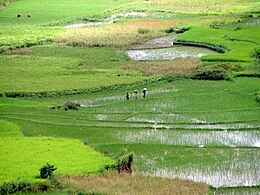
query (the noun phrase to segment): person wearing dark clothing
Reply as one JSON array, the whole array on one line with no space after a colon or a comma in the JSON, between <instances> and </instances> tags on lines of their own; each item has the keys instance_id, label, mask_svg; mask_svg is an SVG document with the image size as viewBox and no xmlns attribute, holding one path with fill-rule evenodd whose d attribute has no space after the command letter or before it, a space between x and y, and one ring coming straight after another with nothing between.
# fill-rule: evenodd
<instances>
[{"instance_id":1,"label":"person wearing dark clothing","mask_svg":"<svg viewBox=\"0 0 260 195\"><path fill-rule=\"evenodd\" d=\"M128 92L126 95L126 99L129 100L130 100L130 96Z\"/></svg>"},{"instance_id":2,"label":"person wearing dark clothing","mask_svg":"<svg viewBox=\"0 0 260 195\"><path fill-rule=\"evenodd\" d=\"M147 94L147 88L143 88L142 93L143 91L143 98L145 98Z\"/></svg>"}]
</instances>

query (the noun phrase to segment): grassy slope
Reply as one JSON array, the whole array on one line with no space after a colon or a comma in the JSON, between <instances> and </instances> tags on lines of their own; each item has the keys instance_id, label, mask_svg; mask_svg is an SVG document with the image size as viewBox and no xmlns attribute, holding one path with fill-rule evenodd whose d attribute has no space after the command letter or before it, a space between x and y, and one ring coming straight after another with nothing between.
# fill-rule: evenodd
<instances>
[{"instance_id":1,"label":"grassy slope","mask_svg":"<svg viewBox=\"0 0 260 195\"><path fill-rule=\"evenodd\" d=\"M58 139L46 137L28 138L23 137L18 126L4 120L0 120L1 131L0 136L1 136L0 147L1 158L0 169L0 183L14 181L30 181L35 182L39 180L35 177L39 175L39 169L47 162L54 165L59 169L55 172L62 174L78 174L95 172L101 169L106 165L113 164L113 160L106 157L83 145L80 141L69 139Z\"/></svg>"}]
</instances>

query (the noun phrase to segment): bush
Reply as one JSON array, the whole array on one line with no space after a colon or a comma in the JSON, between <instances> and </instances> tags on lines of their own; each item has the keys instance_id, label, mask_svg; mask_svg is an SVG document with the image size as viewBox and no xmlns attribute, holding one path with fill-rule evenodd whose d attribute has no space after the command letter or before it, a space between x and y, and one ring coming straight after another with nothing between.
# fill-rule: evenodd
<instances>
[{"instance_id":1,"label":"bush","mask_svg":"<svg viewBox=\"0 0 260 195\"><path fill-rule=\"evenodd\" d=\"M166 29L165 32L165 33L170 34L168 33L173 33L173 32L178 34L179 33L183 33L188 30L190 30L190 27L182 27L180 28L170 27Z\"/></svg>"},{"instance_id":2,"label":"bush","mask_svg":"<svg viewBox=\"0 0 260 195\"><path fill-rule=\"evenodd\" d=\"M252 53L252 56L256 59L260 59L260 47L256 48L255 47Z\"/></svg>"},{"instance_id":3,"label":"bush","mask_svg":"<svg viewBox=\"0 0 260 195\"><path fill-rule=\"evenodd\" d=\"M51 189L52 188L57 187L55 186L51 186L50 184L40 183L36 183L22 182L14 183L16 182L12 182L10 183L5 183L1 186L0 187L0 193L1 195L5 195L19 193L29 193L27 192L34 193L43 192Z\"/></svg>"},{"instance_id":4,"label":"bush","mask_svg":"<svg viewBox=\"0 0 260 195\"><path fill-rule=\"evenodd\" d=\"M1 195L9 194L13 194L17 192L26 191L27 191L28 188L30 192L31 186L31 184L26 182L21 182L19 183L4 183L0 188Z\"/></svg>"},{"instance_id":5,"label":"bush","mask_svg":"<svg viewBox=\"0 0 260 195\"><path fill-rule=\"evenodd\" d=\"M67 102L64 106L65 111L66 110L70 110L68 109L73 110L78 110L78 109L80 106L80 104L71 102Z\"/></svg>"},{"instance_id":6,"label":"bush","mask_svg":"<svg viewBox=\"0 0 260 195\"><path fill-rule=\"evenodd\" d=\"M232 70L232 66L224 63L225 64L220 64L205 66L199 67L199 68L195 70L195 73L193 77L191 78L196 79L215 80L227 80L231 78L229 77L228 72ZM236 68L237 70L237 67Z\"/></svg>"},{"instance_id":7,"label":"bush","mask_svg":"<svg viewBox=\"0 0 260 195\"><path fill-rule=\"evenodd\" d=\"M119 174L120 173L127 173L132 174L132 165L134 158L134 153L132 152L128 153L127 150L123 150L119 155L116 160L117 161L116 164L116 168Z\"/></svg>"},{"instance_id":8,"label":"bush","mask_svg":"<svg viewBox=\"0 0 260 195\"><path fill-rule=\"evenodd\" d=\"M43 166L40 170L40 178L44 179L51 178L53 177L53 173L57 168L53 165L48 164L50 163L45 163L47 164Z\"/></svg>"}]
</instances>

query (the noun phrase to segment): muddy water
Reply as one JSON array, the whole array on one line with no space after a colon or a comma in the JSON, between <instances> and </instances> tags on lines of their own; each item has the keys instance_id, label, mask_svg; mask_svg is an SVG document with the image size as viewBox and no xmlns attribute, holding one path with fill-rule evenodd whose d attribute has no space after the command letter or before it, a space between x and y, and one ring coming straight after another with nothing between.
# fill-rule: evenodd
<instances>
[{"instance_id":1,"label":"muddy water","mask_svg":"<svg viewBox=\"0 0 260 195\"><path fill-rule=\"evenodd\" d=\"M216 53L216 52L205 48L186 46L173 45L173 40L176 36L176 34L172 34L170 35L154 39L151 40L127 50L126 52L129 57L134 60L172 60L177 58L196 57L201 57L207 55Z\"/></svg>"},{"instance_id":2,"label":"muddy water","mask_svg":"<svg viewBox=\"0 0 260 195\"><path fill-rule=\"evenodd\" d=\"M151 49L155 49L166 48L173 47L173 40L176 36L176 34L171 34L167 36L166 36L153 39L148 41L144 43L131 48L131 50L138 50Z\"/></svg>"},{"instance_id":3,"label":"muddy water","mask_svg":"<svg viewBox=\"0 0 260 195\"><path fill-rule=\"evenodd\" d=\"M130 50L126 51L126 52L131 59L136 60L172 60L177 58L196 57L200 57L215 53L217 53L208 49L195 47L185 46L176 46L174 47L158 49L146 49Z\"/></svg>"}]
</instances>

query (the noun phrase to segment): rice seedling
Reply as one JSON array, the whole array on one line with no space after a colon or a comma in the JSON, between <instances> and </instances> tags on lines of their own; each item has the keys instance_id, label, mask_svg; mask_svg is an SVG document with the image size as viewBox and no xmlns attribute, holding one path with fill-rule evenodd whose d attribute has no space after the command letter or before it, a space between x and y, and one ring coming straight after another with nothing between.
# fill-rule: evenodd
<instances>
[{"instance_id":1,"label":"rice seedling","mask_svg":"<svg viewBox=\"0 0 260 195\"><path fill-rule=\"evenodd\" d=\"M171 0L165 0L161 1L157 0L149 0L142 6L145 8L149 10L161 10L170 11L174 10L175 12L190 13L205 13L203 14L210 13L220 14L231 13L240 13L247 10L257 10L257 6L258 6L257 2L251 1L244 1L240 2L233 0L227 2L223 0L218 1L216 0L202 0L204 1L196 0L191 1Z\"/></svg>"},{"instance_id":2,"label":"rice seedling","mask_svg":"<svg viewBox=\"0 0 260 195\"><path fill-rule=\"evenodd\" d=\"M175 80L171 82L161 81L144 85L148 88L148 95L146 99L141 99L126 101L124 95L126 91L143 88L142 83L138 86L129 86L125 88L86 93L80 95L60 97L56 99L51 98L35 99L40 103L34 103L30 107L30 101L22 100L2 99L0 116L21 125L25 136L50 136L85 140L99 151L108 151L110 156L125 148L135 152L137 156L134 170L143 172L147 174L156 174L162 176L167 176L171 177L186 178L207 182L215 186L232 185L252 185L258 183L257 176L259 138L258 123L259 110L253 94L258 90L259 78L236 78L234 82L222 81L196 81L184 79ZM60 105L68 100L87 105L96 105L83 107L76 111L50 110L51 104ZM227 181L228 175L236 179ZM244 179L249 177L248 184ZM214 181L209 180L214 177ZM228 126L229 130L225 131Z\"/></svg>"},{"instance_id":3,"label":"rice seedling","mask_svg":"<svg viewBox=\"0 0 260 195\"><path fill-rule=\"evenodd\" d=\"M258 145L260 140L260 136L259 131L199 131L189 131L185 130L183 131L165 130L161 130L157 129L161 125L156 125L153 129L149 130L137 131L119 131L115 136L120 140L122 140L127 143L152 144L175 145L205 147L214 146L243 147L258 147Z\"/></svg>"},{"instance_id":4,"label":"rice seedling","mask_svg":"<svg viewBox=\"0 0 260 195\"><path fill-rule=\"evenodd\" d=\"M84 65L78 58L65 58L49 57L21 56L16 56L0 56L1 75L5 75L1 82L0 89L1 93L5 93L8 97L22 96L30 94L30 96L42 94L42 95L55 94L63 92L68 93L74 90L78 91L101 87L110 86L116 84L122 84L133 83L137 81L141 81L152 77L147 76L135 71L112 70L106 69L85 69L79 66ZM110 82L106 82L108 77L110 78ZM10 63L10 67L6 65ZM114 77L114 83L112 80ZM96 50L95 53L99 51Z\"/></svg>"},{"instance_id":5,"label":"rice seedling","mask_svg":"<svg viewBox=\"0 0 260 195\"><path fill-rule=\"evenodd\" d=\"M14 124L1 119L1 133L0 150L1 154L0 173L0 183L15 181L27 181L36 182L40 180L36 178L39 173L39 169L44 163L49 162L55 164L58 168L57 173L64 174L89 173L97 171L105 167L103 166L114 164L113 160L104 156L84 145L80 141L69 139L57 139L48 137L36 138L26 138L20 135L22 134L16 132L21 129Z\"/></svg>"},{"instance_id":6,"label":"rice seedling","mask_svg":"<svg viewBox=\"0 0 260 195\"><path fill-rule=\"evenodd\" d=\"M259 39L257 32L257 27L252 27L244 28L238 31L222 29L204 28L199 28L195 27L191 30L181 35L178 35L175 41L178 43L198 45L205 46L219 51L226 52L225 54L218 54L206 56L201 59L207 61L217 61L238 62L252 62L253 59L252 54L253 49L259 44L255 40ZM245 34L249 35L245 37Z\"/></svg>"},{"instance_id":7,"label":"rice seedling","mask_svg":"<svg viewBox=\"0 0 260 195\"><path fill-rule=\"evenodd\" d=\"M258 186L254 186L252 187L234 187L220 188L216 188L211 191L217 195L243 195L247 194L254 195L258 195L259 193L259 188Z\"/></svg>"}]
</instances>

